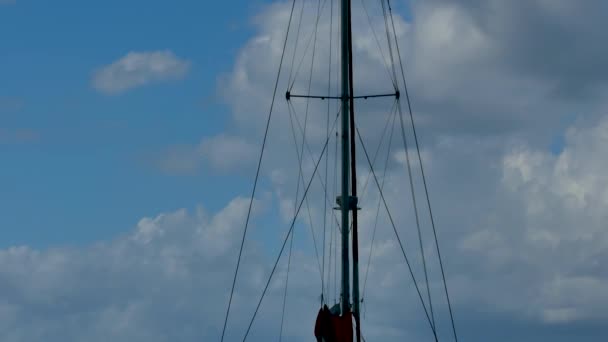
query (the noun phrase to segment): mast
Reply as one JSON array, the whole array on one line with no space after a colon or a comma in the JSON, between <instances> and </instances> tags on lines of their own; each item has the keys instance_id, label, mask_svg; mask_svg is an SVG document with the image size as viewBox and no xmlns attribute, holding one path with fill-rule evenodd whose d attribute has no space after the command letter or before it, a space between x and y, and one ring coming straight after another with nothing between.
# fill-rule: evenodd
<instances>
[{"instance_id":1,"label":"mast","mask_svg":"<svg viewBox=\"0 0 608 342\"><path fill-rule=\"evenodd\" d=\"M350 292L349 261L349 211L353 211L353 235L352 239L353 253L353 312L356 323L356 337L358 342L360 341L359 299L358 245L357 194L356 179L355 140L353 80L351 4L350 0L341 0L341 48L342 92L341 97L342 107L342 194L340 203L342 218L342 296L341 309L343 315L350 312ZM351 187L351 195L349 195L349 179L352 174Z\"/></svg>"},{"instance_id":2,"label":"mast","mask_svg":"<svg viewBox=\"0 0 608 342\"><path fill-rule=\"evenodd\" d=\"M341 0L341 100L342 104L341 117L341 154L342 158L341 177L341 195L339 203L341 210L342 244L342 266L341 307L342 315L350 311L350 298L349 255L349 215L350 207L349 184L350 169L349 160L349 100L350 96L349 91L349 51L348 47L350 22L349 18L350 6L350 0Z\"/></svg>"},{"instance_id":3,"label":"mast","mask_svg":"<svg viewBox=\"0 0 608 342\"><path fill-rule=\"evenodd\" d=\"M352 208L352 230L353 276L353 292L352 296L353 302L353 312L356 323L356 338L357 342L361 342L359 299L359 271L358 232L358 211L357 204L358 200L357 195L356 157L355 130L354 103L354 89L353 70L352 31L352 19L350 1L349 1L348 18L349 23L348 31L349 37L348 41L349 63L349 76L350 104L350 133L351 173L352 177L351 186L351 192L353 199Z\"/></svg>"}]
</instances>

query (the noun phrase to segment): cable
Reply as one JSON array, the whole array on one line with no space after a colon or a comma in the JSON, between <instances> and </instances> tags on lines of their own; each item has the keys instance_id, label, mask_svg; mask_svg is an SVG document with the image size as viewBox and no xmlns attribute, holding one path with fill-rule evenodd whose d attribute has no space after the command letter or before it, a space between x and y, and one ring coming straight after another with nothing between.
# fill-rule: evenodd
<instances>
[{"instance_id":1,"label":"cable","mask_svg":"<svg viewBox=\"0 0 608 342\"><path fill-rule=\"evenodd\" d=\"M295 130L293 126L293 121L292 116L294 115L290 109L290 120L294 142L296 149L296 153L298 160L299 169L298 174L296 195L295 200L297 204L299 191L300 181L302 182L303 187L305 183L303 176L303 166L302 168L303 160L303 155L299 153L298 147L299 147L295 133ZM314 232L312 228L312 220L308 198L305 199L306 207L308 211L309 221L309 227L311 230L311 234L313 239L313 243L319 271L322 281L323 279L318 251L316 239ZM294 208L295 211L295 205Z\"/></svg>"},{"instance_id":2,"label":"cable","mask_svg":"<svg viewBox=\"0 0 608 342\"><path fill-rule=\"evenodd\" d=\"M432 322L435 327L436 322L435 322L433 306L432 302L426 262L426 258L423 245L418 208L413 180L409 151L404 128L402 110L400 101L398 100L399 115L401 126L402 137L406 159L406 163L408 172L408 176L414 212L415 220L417 231L422 262L423 262L423 268L426 285L427 294Z\"/></svg>"},{"instance_id":3,"label":"cable","mask_svg":"<svg viewBox=\"0 0 608 342\"><path fill-rule=\"evenodd\" d=\"M386 135L386 134L391 117L395 115L396 113L396 102L395 100L393 106L391 109L390 114L387 118L387 120L383 129L383 131L381 135L381 140L377 147L373 157L371 162L375 165L377 157L379 156L379 152L381 148L383 140ZM368 187L369 181L370 180L372 175L370 170L367 175L366 180L363 186L363 189L361 197L363 197L366 193Z\"/></svg>"},{"instance_id":4,"label":"cable","mask_svg":"<svg viewBox=\"0 0 608 342\"><path fill-rule=\"evenodd\" d=\"M331 82L332 50L331 48L332 44L333 22L333 2L330 2L330 31L329 50L328 77L328 91L327 89L328 96L331 96ZM327 222L328 218L327 201L324 201L323 233L323 253L322 251L323 259L323 278L325 278L325 264L326 230ZM329 136L330 110L331 102L327 100L326 130L326 135ZM329 183L328 182L329 156L329 152L325 156L325 184ZM324 197L327 198L328 197L327 190L327 186L324 189ZM326 303L324 295L322 299L322 304ZM329 292L329 285L328 287L326 292Z\"/></svg>"},{"instance_id":5,"label":"cable","mask_svg":"<svg viewBox=\"0 0 608 342\"><path fill-rule=\"evenodd\" d=\"M296 191L294 199L294 215L295 217L296 205L299 196L300 182L300 178L302 181L302 185L305 185L303 176L302 161L301 155L299 151L295 130L293 122L293 114L291 110L291 106L288 105L289 114L291 130L299 168L298 169L298 175L296 183ZM293 247L293 243L295 232L291 236L288 256L288 260L286 278L283 300L282 307L279 341L282 341L284 323L287 295L289 276L291 259ZM314 231L313 233L313 240L315 244L315 251L316 249L316 241L314 238ZM323 283L323 274L321 274L322 281ZM317 254L317 263L318 261L318 252Z\"/></svg>"},{"instance_id":6,"label":"cable","mask_svg":"<svg viewBox=\"0 0 608 342\"><path fill-rule=\"evenodd\" d=\"M405 248L401 240L397 230L393 219L378 180L370 160L369 155L366 148L360 133L358 127L356 127L356 131L361 145L369 165L372 170L372 174L380 194L381 198L395 234L403 255L413 282L420 300L422 306L433 333L436 342L438 341L437 334L434 325L433 325L421 293L410 263L406 253Z\"/></svg>"},{"instance_id":7,"label":"cable","mask_svg":"<svg viewBox=\"0 0 608 342\"><path fill-rule=\"evenodd\" d=\"M303 198L297 208L296 214L292 220L290 227L284 240L278 256L275 262L261 296L249 324L246 332L244 336L243 341L245 341L250 331L269 286L276 269L286 245L287 241L291 234L295 225L296 220L298 216L311 185L315 174L326 150L329 141L329 137L327 137L319 158L314 168L313 175L310 179L307 185L304 193ZM334 128L339 116L338 114L334 123Z\"/></svg>"},{"instance_id":8,"label":"cable","mask_svg":"<svg viewBox=\"0 0 608 342\"><path fill-rule=\"evenodd\" d=\"M433 326L437 325L436 324L428 275L428 271L422 238L422 234L418 206L414 184L408 145L404 128L401 104L400 100L397 98L397 104L401 126L402 139L406 158L406 163L413 207L421 257L423 265L423 271L425 279L425 285L429 304L430 314ZM393 30L393 35L396 43L396 33L392 16L390 16ZM383 4L383 10L385 14L385 22L387 26L386 17L386 8ZM390 43L390 32L387 30L387 38ZM396 78L395 64L393 62L393 72ZM389 14L390 12L390 5L387 1L389 8Z\"/></svg>"},{"instance_id":9,"label":"cable","mask_svg":"<svg viewBox=\"0 0 608 342\"><path fill-rule=\"evenodd\" d=\"M392 108L390 113L386 120L385 125L382 132L380 140L372 158L372 162L375 166L378 155L379 157L379 152L383 144L389 124L391 120L392 115L396 113L395 108L396 110L396 101L395 101ZM363 189L360 198L364 198L367 192L369 181L371 178L371 169L367 174L367 176L362 188ZM352 222L349 227L352 232Z\"/></svg>"},{"instance_id":10,"label":"cable","mask_svg":"<svg viewBox=\"0 0 608 342\"><path fill-rule=\"evenodd\" d=\"M302 125L298 119L297 111L296 110L292 103L292 101L288 101L289 105L290 105L293 112L294 119L301 133L303 129ZM316 161L315 160L314 155L313 157L312 151L307 141L304 141L304 145L312 162ZM326 185L320 175L321 174L317 174L317 179L318 179L323 190L325 191L326 187ZM340 227L340 223L336 215L334 213L334 219L338 226L338 230ZM331 200L326 195L326 200L331 206Z\"/></svg>"},{"instance_id":11,"label":"cable","mask_svg":"<svg viewBox=\"0 0 608 342\"><path fill-rule=\"evenodd\" d=\"M230 295L221 336L221 341L224 340L225 333L229 316L232 301L241 259L247 231L256 190L265 148L273 110L279 81L288 38L295 4L295 0L293 0L289 19L281 56L279 68L276 79L272 99L266 124L265 131L258 163L251 196L249 204L242 238L239 250L239 252Z\"/></svg>"},{"instance_id":12,"label":"cable","mask_svg":"<svg viewBox=\"0 0 608 342\"><path fill-rule=\"evenodd\" d=\"M316 19L315 30L311 34L305 48L305 52L299 62L294 76L290 83L289 88L288 86L289 91L292 91L294 85L297 77L302 66L304 59L308 53L308 49L313 38L314 36L315 42L315 46L316 44L316 31L317 31L320 18L320 14L318 14ZM324 0L324 1L321 7L321 11L324 9L326 4L327 0Z\"/></svg>"},{"instance_id":13,"label":"cable","mask_svg":"<svg viewBox=\"0 0 608 342\"><path fill-rule=\"evenodd\" d=\"M397 83L396 85L397 80L391 76L389 66L387 65L387 61L379 40L373 25L370 17L369 12L365 4L365 0L361 0L362 6L365 12L373 35L377 45L383 61L383 65L384 65L389 77L393 83L393 85L396 90L397 87Z\"/></svg>"},{"instance_id":14,"label":"cable","mask_svg":"<svg viewBox=\"0 0 608 342\"><path fill-rule=\"evenodd\" d=\"M324 279L323 275L322 266L319 260L319 255L317 245L317 241L314 230L312 217L308 198L306 198L306 207L309 219L309 225L311 232L312 237L315 251L319 265L319 269L321 276L321 295L323 298L324 286ZM312 84L313 72L315 60L317 43L318 23L320 15L321 8L321 4L320 0L318 0L317 13L317 24L315 27L314 35L314 39L311 63L309 75L307 95L310 95L310 92ZM301 165L301 161L303 160L304 148L304 143L306 142L306 138L307 126L309 110L310 98L306 99L306 105L304 122L304 126L302 138L302 144L300 154L301 158L300 163L300 169L302 172Z\"/></svg>"},{"instance_id":15,"label":"cable","mask_svg":"<svg viewBox=\"0 0 608 342\"><path fill-rule=\"evenodd\" d=\"M334 243L335 248L334 255L334 304L338 303L337 277L338 251L337 252L338 247L338 238L339 234L336 232L334 235L335 240ZM334 194L337 194L338 174L338 147L339 135L336 130L335 138L336 136L335 145L335 151L334 180ZM338 229L340 229L339 225L337 224Z\"/></svg>"},{"instance_id":16,"label":"cable","mask_svg":"<svg viewBox=\"0 0 608 342\"><path fill-rule=\"evenodd\" d=\"M387 13L386 8L384 1L385 0L381 0L381 4L384 17L386 34L389 53L394 80L397 80L397 75L395 69L394 55L392 47L392 45L390 37ZM395 86L395 91L399 90L398 89L398 85L396 81L393 85Z\"/></svg>"},{"instance_id":17,"label":"cable","mask_svg":"<svg viewBox=\"0 0 608 342\"><path fill-rule=\"evenodd\" d=\"M284 323L285 313L287 294L289 278L289 273L290 269L291 259L293 247L293 242L295 233L294 231L291 235L288 259L285 288L284 292L282 309L281 320L280 329L279 342L283 341L282 340Z\"/></svg>"},{"instance_id":18,"label":"cable","mask_svg":"<svg viewBox=\"0 0 608 342\"><path fill-rule=\"evenodd\" d=\"M302 8L301 8L299 20L297 30L295 43L294 48L294 52L293 52L290 71L288 79L288 84L292 83L291 82L293 71L294 63L299 41L301 25L303 17L305 1L302 1Z\"/></svg>"},{"instance_id":19,"label":"cable","mask_svg":"<svg viewBox=\"0 0 608 342\"><path fill-rule=\"evenodd\" d=\"M370 266L373 253L373 250L378 223L380 209L381 203L381 198L378 198L378 202L371 242L370 250L365 275L363 288L361 298L362 301L365 295L367 281L369 273ZM381 188L383 189L384 187L389 162L395 123L396 119L396 113L392 113L393 117L391 129L388 140L388 144L386 157L385 162L385 167L383 172ZM370 173L371 176L371 170Z\"/></svg>"},{"instance_id":20,"label":"cable","mask_svg":"<svg viewBox=\"0 0 608 342\"><path fill-rule=\"evenodd\" d=\"M447 302L449 311L452 328L455 341L458 341L455 325L454 317L450 298L441 255L439 245L430 198L422 161L420 152L419 143L417 136L412 108L407 86L403 64L398 43L396 36L396 32L392 13L392 9L390 4L390 0L387 0L392 26L395 33L395 41L400 64L401 72L404 84L404 88L410 116L419 162L429 213L439 262Z\"/></svg>"}]
</instances>

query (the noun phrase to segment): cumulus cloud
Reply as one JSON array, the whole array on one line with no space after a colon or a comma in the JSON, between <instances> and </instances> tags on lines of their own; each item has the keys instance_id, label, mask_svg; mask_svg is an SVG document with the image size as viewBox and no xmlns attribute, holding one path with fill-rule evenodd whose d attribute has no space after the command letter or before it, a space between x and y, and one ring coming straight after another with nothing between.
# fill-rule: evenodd
<instances>
[{"instance_id":1,"label":"cumulus cloud","mask_svg":"<svg viewBox=\"0 0 608 342\"><path fill-rule=\"evenodd\" d=\"M566 148L558 155L526 146L518 146L505 154L502 161L502 178L498 189L505 192L496 202L519 210L508 214L503 210L494 209L491 215L500 220L469 235L463 248L472 250L490 265L494 265L499 269L508 265L513 268L512 278L527 279L527 285L523 297L528 297L519 309L548 323L563 323L590 320L608 320L608 313L605 309L608 298L606 273L599 267L608 254L608 237L604 223L607 217L604 209L608 203L608 178L602 170L606 167L606 162L596 156L604 152L608 136L608 116L598 122L593 120L593 126L581 123L570 128L566 136Z\"/></svg>"},{"instance_id":2,"label":"cumulus cloud","mask_svg":"<svg viewBox=\"0 0 608 342\"><path fill-rule=\"evenodd\" d=\"M500 1L436 1L412 1L412 21L396 18L414 109L417 114L424 159L448 269L448 278L463 336L470 340L510 340L489 326L518 329L517 340L533 335L538 340L566 340L573 337L552 332L556 327L574 332L589 327L588 341L599 340L606 316L603 285L606 277L597 267L606 257L605 235L600 232L605 218L600 209L607 191L598 156L606 154L602 136L606 118L605 85L608 80L600 64L606 59L601 19L590 13L604 13L602 4L571 7L567 2L530 1L525 4ZM290 9L285 3L274 4L257 18L258 32L240 52L232 72L224 77L219 87L227 93L250 94L227 101L233 110L233 130L250 132L248 137L258 137L262 134ZM292 146L289 110L282 99L276 103L266 159L266 174L276 188L286 219L293 210L293 197L298 175L296 153ZM355 29L356 93L382 93L392 88L381 61L389 52L383 37L378 47L360 5L352 10L358 24ZM401 151L393 155L387 177L387 197L414 257L417 252L411 199L403 197L409 190ZM325 135L326 103L310 102L307 137L313 156L304 150L304 178L308 180ZM389 296L369 294L368 300L378 320L398 335L424 337L424 319L400 329L399 323L386 317L402 317ZM357 103L358 121L369 149L380 141L380 132L391 108L370 101ZM312 70L314 90L326 91L329 35L329 19L325 16L320 19L316 66ZM302 57L304 67L294 83L293 93L306 93L311 55L302 48L314 31L314 3L310 3L304 15L310 25L302 26L295 66ZM389 230L377 238L378 261L390 269L402 269L399 251ZM383 288L383 295L412 282L401 273L386 274L386 268L377 266L370 271L377 287ZM405 299L401 304L408 307L407 317L421 317L417 298L401 292ZM315 197L310 220L322 227L321 206L325 201L322 195ZM375 216L361 210L362 237L370 237ZM288 89L292 80L289 61L279 85L279 94ZM565 134L565 150L550 151L551 142ZM442 294L436 265L431 278L433 293ZM300 123L304 122L306 103L293 100ZM366 209L376 209L377 194L360 203ZM372 25L381 34L383 26L382 16L372 16ZM368 170L361 154L359 169L363 182ZM423 233L430 237L428 217L422 217ZM315 195L324 191L315 180L310 191ZM414 184L421 199L420 174L416 174ZM288 62L295 49L292 40L286 51ZM487 322L487 330L474 325L479 321ZM369 250L366 239L362 238L362 251ZM571 125L573 115L582 121ZM443 306L442 325L447 325ZM383 304L394 308L382 311ZM424 248L432 254L432 244ZM422 279L419 267L414 272ZM382 227L389 225L384 217Z\"/></svg>"},{"instance_id":3,"label":"cumulus cloud","mask_svg":"<svg viewBox=\"0 0 608 342\"><path fill-rule=\"evenodd\" d=\"M213 340L218 338L228 294L226 290L236 258L238 240L233 237L241 232L249 200L237 197L218 213L210 214L200 207L191 213L183 209L140 220L132 232L113 240L77 248L58 247L46 250L38 250L23 246L0 250L0 288L3 295L0 301L0 339L9 342L46 340L53 341L175 341ZM253 299L258 293L259 278L268 273L258 246L249 243L245 251L247 256L241 272L233 309L238 312L250 307ZM230 336L235 338L242 333L243 323L232 319ZM264 203L258 201L254 207L254 216L259 216Z\"/></svg>"},{"instance_id":4,"label":"cumulus cloud","mask_svg":"<svg viewBox=\"0 0 608 342\"><path fill-rule=\"evenodd\" d=\"M605 55L602 4L573 6L566 1L526 1L413 1L411 22L396 18L423 145L423 153L460 339L470 341L603 341L608 313L607 275L608 236L605 230L608 180L605 175L608 120L605 99ZM0 307L2 340L22 341L53 338L64 341L213 340L219 336L246 200L234 200L218 214L180 211L142 220L131 234L90 247L39 251L23 246L0 252L0 274L6 299ZM289 12L288 3L275 3L256 18L257 34L241 49L232 72L222 78L221 91L242 96L230 98L233 125L222 135L205 139L197 146L176 149L166 166L175 170L194 170L206 161L219 169L241 166L249 142L261 138ZM378 228L364 304L363 331L367 340L397 341L433 339L387 219L383 213ZM310 217L305 206L298 221L286 323L289 340L310 340L320 289L320 283L310 231L320 240L325 197L318 181L311 188ZM277 103L262 176L267 178L278 202L270 205L288 221L293 205L298 172L289 113L282 97ZM269 271L268 265L285 232L273 223L267 231L252 230L230 322L230 340L239 340ZM395 148L386 177L386 195L419 281L423 278L411 203L402 152ZM375 93L392 89L373 35L366 25L355 26L356 80L366 80L356 91ZM256 324L253 340L276 338L285 276L284 258ZM311 152L304 148L304 179L308 180L325 135L326 103L311 102L306 128ZM379 134L389 109L370 101L357 103L358 121L369 147L381 141ZM360 230L362 264L367 261L378 198L372 184L366 197L361 197ZM448 339L450 332L433 245L427 244L431 284L441 339ZM327 89L326 68L313 68L313 89ZM294 92L306 91L308 69L295 78ZM294 102L297 121L304 126L306 104ZM565 136L563 149L554 152L547 147L556 136ZM313 24L303 25L301 44L313 33ZM423 235L430 238L428 215L422 215ZM368 21L359 6L352 11L360 23ZM372 24L379 32L384 25L381 16L373 16ZM360 182L364 181L368 170L360 155ZM318 62L329 58L327 49L317 49ZM321 33L318 46L328 46L329 36ZM319 22L322 33L330 28L326 16ZM290 72L286 71L279 90L286 90ZM312 55L301 54L305 69ZM567 97L559 95L572 88L578 89ZM563 121L576 113L575 124ZM558 39L572 49L559 49ZM420 190L420 177L416 173L415 186ZM295 48L288 45L288 61ZM330 303L337 295L329 289Z\"/></svg>"},{"instance_id":5,"label":"cumulus cloud","mask_svg":"<svg viewBox=\"0 0 608 342\"><path fill-rule=\"evenodd\" d=\"M259 149L241 137L223 134L212 137L203 139L200 144L193 146L188 145L172 146L166 149L156 161L156 164L161 171L171 174L190 174L199 170L203 164L217 171L234 171L252 165L259 153Z\"/></svg>"},{"instance_id":6,"label":"cumulus cloud","mask_svg":"<svg viewBox=\"0 0 608 342\"><path fill-rule=\"evenodd\" d=\"M255 160L257 149L251 144L237 137L233 137L224 135L219 135L203 141L200 146L202 154L210 164L219 169L224 169L224 170L250 164Z\"/></svg>"},{"instance_id":7,"label":"cumulus cloud","mask_svg":"<svg viewBox=\"0 0 608 342\"><path fill-rule=\"evenodd\" d=\"M124 92L130 89L153 83L181 79L186 75L190 68L191 63L178 57L172 52L168 50L163 51L143 52L131 52L118 60L106 66L99 68L94 74L92 80L92 84L95 89L106 94L116 94Z\"/></svg>"},{"instance_id":8,"label":"cumulus cloud","mask_svg":"<svg viewBox=\"0 0 608 342\"><path fill-rule=\"evenodd\" d=\"M523 341L564 339L559 329L587 322L604 322L608 317L608 276L602 266L608 255L608 234L605 230L608 180L602 171L607 163L596 156L604 149L608 138L608 120L576 123L567 131L564 150L558 154L523 144L509 148L495 157L497 171L489 177L494 186L489 197L481 196L475 188L468 193L457 191L437 198L444 253L461 338L471 341L510 341L500 333L507 329L522 329L512 333ZM0 250L0 282L4 300L0 302L0 337L6 341L33 341L41 338L65 341L120 341L215 340L219 335L248 200L239 197L215 214L198 207L195 211L179 210L141 219L130 233L86 247L39 250L24 246ZM429 339L429 333L389 224L383 216L377 235L368 287L365 293L363 325L366 339L401 342L404 338ZM275 207L270 197L257 201L228 330L228 341L241 339L285 232L286 226L273 224L271 238L262 230L264 210ZM319 294L320 281L306 218L296 228L296 245L292 261L285 337L293 341L310 340ZM407 184L402 169L392 169L387 178L386 194L415 267L417 278L422 280L412 232L405 229L413 220L403 193ZM285 254L252 332L252 341L277 337L286 267ZM447 173L448 166L468 153L455 141L433 152L438 161L429 168L433 181L444 175L446 184L464 180L458 169ZM377 194L371 191L361 204L361 260L367 261L374 216ZM440 303L441 290L436 265L431 267L431 281L444 338L448 337L445 304ZM580 341L600 341L601 328L594 325ZM277 191L292 189L283 176L275 174ZM482 172L485 155L477 166L466 171ZM543 333L528 338L531 325ZM489 329L477 326L482 321L501 328ZM332 289L326 293L331 303L335 295ZM516 324L518 320L526 321L526 328ZM397 166L400 155L392 156ZM486 209L480 203L491 203Z\"/></svg>"}]
</instances>

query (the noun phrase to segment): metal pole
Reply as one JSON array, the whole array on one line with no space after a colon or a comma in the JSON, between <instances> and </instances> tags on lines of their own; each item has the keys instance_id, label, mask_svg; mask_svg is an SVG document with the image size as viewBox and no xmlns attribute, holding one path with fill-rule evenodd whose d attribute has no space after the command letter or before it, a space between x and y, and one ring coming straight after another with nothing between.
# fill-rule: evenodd
<instances>
[{"instance_id":1,"label":"metal pole","mask_svg":"<svg viewBox=\"0 0 608 342\"><path fill-rule=\"evenodd\" d=\"M341 171L342 183L340 204L341 210L342 244L342 282L341 307L342 315L350 311L349 243L349 212L350 208L349 187L349 95L349 56L348 47L349 21L348 17L350 4L349 0L341 0L341 76L342 80L341 85L342 98L341 123L341 143L342 165Z\"/></svg>"},{"instance_id":2,"label":"metal pole","mask_svg":"<svg viewBox=\"0 0 608 342\"><path fill-rule=\"evenodd\" d=\"M352 40L352 19L350 1L349 0L348 22L348 29L349 75L350 109L350 157L352 181L351 184L352 208L353 214L352 221L353 274L352 294L353 308L353 312L356 323L356 341L361 342L360 316L359 299L359 270L358 235L357 194L356 170L355 129L354 102L354 97L353 63Z\"/></svg>"}]
</instances>

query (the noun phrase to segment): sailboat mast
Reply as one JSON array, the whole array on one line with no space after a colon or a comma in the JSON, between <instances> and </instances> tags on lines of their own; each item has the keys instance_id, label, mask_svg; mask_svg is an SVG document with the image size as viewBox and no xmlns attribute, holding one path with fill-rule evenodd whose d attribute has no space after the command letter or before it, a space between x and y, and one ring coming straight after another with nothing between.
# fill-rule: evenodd
<instances>
[{"instance_id":1,"label":"sailboat mast","mask_svg":"<svg viewBox=\"0 0 608 342\"><path fill-rule=\"evenodd\" d=\"M353 212L352 242L353 252L353 294L352 298L353 304L353 312L356 323L356 334L357 342L361 340L359 313L359 277L358 270L357 201L355 146L354 136L355 132L354 117L354 106L353 85L351 4L350 0L341 0L341 103L342 107L341 113L342 133L341 140L342 166L341 170L342 182L341 195L338 199L341 211L342 243L342 279L341 310L343 315L351 312L350 302L351 298L350 294L349 235L350 226L349 221L350 210ZM352 190L349 192L349 185ZM352 181L348 182L352 176Z\"/></svg>"},{"instance_id":2,"label":"sailboat mast","mask_svg":"<svg viewBox=\"0 0 608 342\"><path fill-rule=\"evenodd\" d=\"M359 296L359 260L358 237L358 206L357 189L356 156L354 102L353 55L352 46L353 42L352 27L352 15L351 11L350 0L348 0L349 4L348 17L348 31L349 75L350 109L350 146L351 180L352 212L352 236L353 270L352 296L353 306L353 312L356 324L356 341L361 342Z\"/></svg>"},{"instance_id":3,"label":"sailboat mast","mask_svg":"<svg viewBox=\"0 0 608 342\"><path fill-rule=\"evenodd\" d=\"M341 307L342 315L350 311L350 305L349 248L349 215L350 207L349 184L350 171L349 158L349 100L350 96L349 91L349 51L348 47L349 37L349 23L350 0L341 0L341 107L341 157L341 197L339 203L341 210L342 248L342 274L341 297Z\"/></svg>"}]
</instances>

